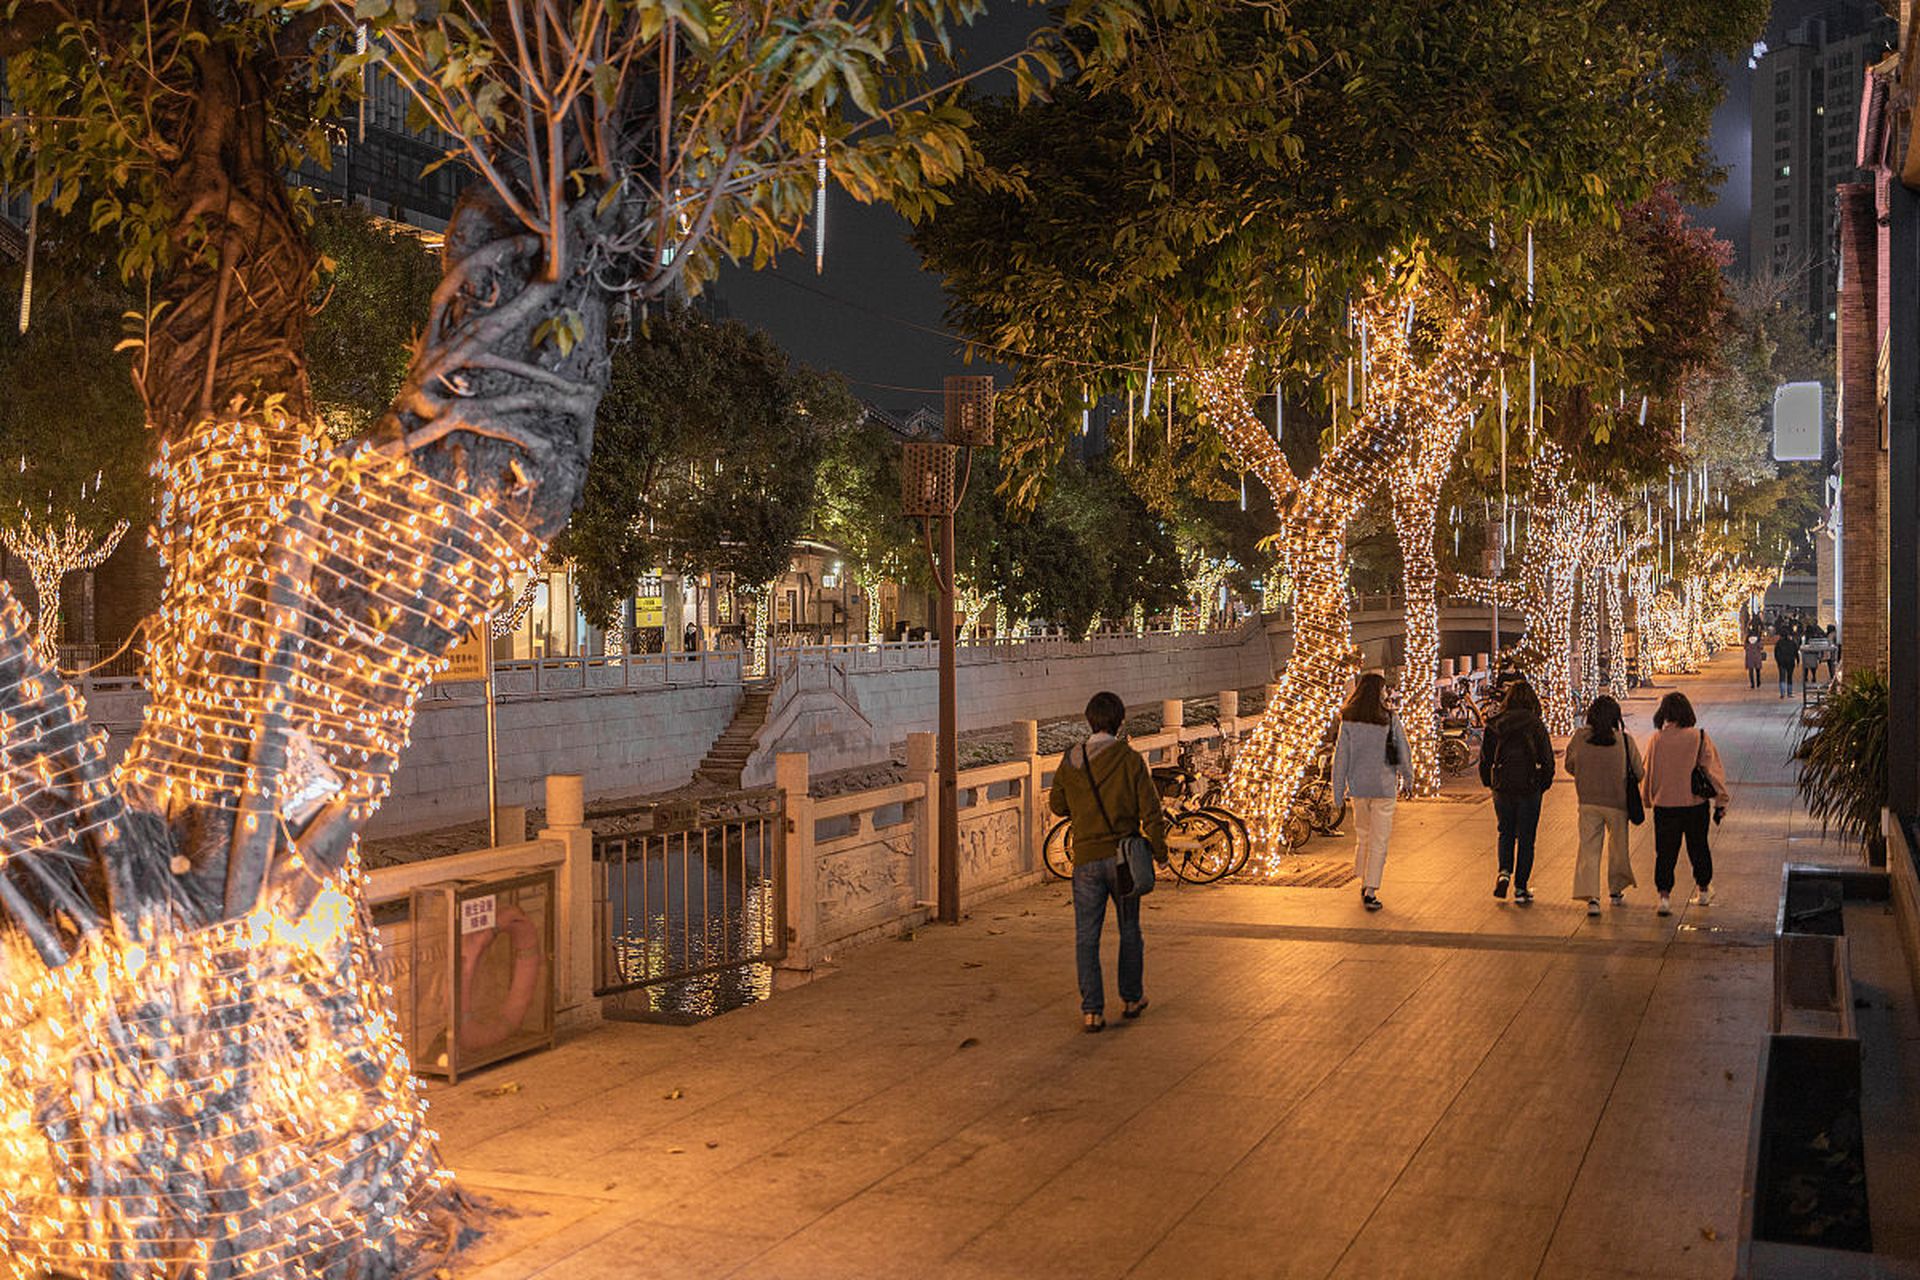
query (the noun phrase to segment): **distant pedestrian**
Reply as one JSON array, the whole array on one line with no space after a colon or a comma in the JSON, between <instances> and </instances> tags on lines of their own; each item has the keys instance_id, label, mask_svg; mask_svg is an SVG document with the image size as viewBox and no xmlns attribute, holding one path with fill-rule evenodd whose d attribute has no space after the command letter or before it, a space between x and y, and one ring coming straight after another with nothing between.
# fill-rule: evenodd
<instances>
[{"instance_id":1,"label":"distant pedestrian","mask_svg":"<svg viewBox=\"0 0 1920 1280\"><path fill-rule=\"evenodd\" d=\"M1825 629L1825 635L1827 643L1825 658L1827 669L1827 678L1830 684L1835 678L1839 656L1839 643L1835 624L1829 624Z\"/></svg>"},{"instance_id":2,"label":"distant pedestrian","mask_svg":"<svg viewBox=\"0 0 1920 1280\"><path fill-rule=\"evenodd\" d=\"M1334 804L1337 810L1350 795L1353 801L1355 840L1355 872L1361 883L1361 901L1368 911L1381 909L1378 896L1400 788L1412 784L1410 751L1402 729L1387 707L1384 676L1374 671L1362 675L1343 707L1331 771Z\"/></svg>"},{"instance_id":3,"label":"distant pedestrian","mask_svg":"<svg viewBox=\"0 0 1920 1280\"><path fill-rule=\"evenodd\" d=\"M1762 682L1762 675L1766 659L1766 646L1761 633L1756 629L1748 635L1744 645L1745 664L1751 689L1760 689Z\"/></svg>"},{"instance_id":4,"label":"distant pedestrian","mask_svg":"<svg viewBox=\"0 0 1920 1280\"><path fill-rule=\"evenodd\" d=\"M1774 655L1778 671L1779 697L1784 698L1792 694L1795 668L1798 661L1800 647L1791 627L1781 633L1774 646Z\"/></svg>"},{"instance_id":5,"label":"distant pedestrian","mask_svg":"<svg viewBox=\"0 0 1920 1280\"><path fill-rule=\"evenodd\" d=\"M1606 844L1608 892L1615 906L1621 903L1625 890L1637 884L1630 861L1629 793L1637 789L1644 769L1637 746L1624 730L1621 708L1613 696L1599 695L1588 708L1585 727L1572 736L1565 753L1566 772L1574 778L1578 800L1578 848L1572 893L1575 899L1586 899L1589 917L1601 915L1599 893L1602 844Z\"/></svg>"},{"instance_id":6,"label":"distant pedestrian","mask_svg":"<svg viewBox=\"0 0 1920 1280\"><path fill-rule=\"evenodd\" d=\"M1714 743L1697 724L1694 708L1684 694L1674 691L1664 697L1652 719L1656 730L1646 746L1644 800L1653 812L1656 857L1655 874L1659 915L1668 916L1678 854L1684 841L1697 888L1692 901L1704 908L1712 903L1713 866L1709 844L1709 823L1719 824L1730 800L1723 763Z\"/></svg>"},{"instance_id":7,"label":"distant pedestrian","mask_svg":"<svg viewBox=\"0 0 1920 1280\"><path fill-rule=\"evenodd\" d=\"M699 648L699 630L697 625L693 623L687 623L683 633L683 651L690 653L697 652Z\"/></svg>"},{"instance_id":8,"label":"distant pedestrian","mask_svg":"<svg viewBox=\"0 0 1920 1280\"><path fill-rule=\"evenodd\" d=\"M1543 793L1552 785L1555 768L1552 743L1542 720L1538 696L1526 679L1514 681L1507 690L1501 712L1486 724L1478 770L1483 784L1492 789L1498 830L1498 869L1494 897L1504 899L1511 885L1516 903L1531 904L1534 896L1529 886Z\"/></svg>"},{"instance_id":9,"label":"distant pedestrian","mask_svg":"<svg viewBox=\"0 0 1920 1280\"><path fill-rule=\"evenodd\" d=\"M1114 902L1119 934L1118 985L1127 1019L1145 1011L1143 939L1140 922L1141 901L1137 895L1121 893L1118 847L1121 838L1144 835L1161 865L1167 861L1166 830L1159 794L1146 763L1136 750L1117 738L1127 710L1118 695L1105 691L1095 694L1084 711L1091 734L1084 744L1066 750L1058 764L1049 801L1052 812L1071 819L1076 964L1086 1032L1104 1030L1104 982L1099 953L1108 901Z\"/></svg>"}]
</instances>

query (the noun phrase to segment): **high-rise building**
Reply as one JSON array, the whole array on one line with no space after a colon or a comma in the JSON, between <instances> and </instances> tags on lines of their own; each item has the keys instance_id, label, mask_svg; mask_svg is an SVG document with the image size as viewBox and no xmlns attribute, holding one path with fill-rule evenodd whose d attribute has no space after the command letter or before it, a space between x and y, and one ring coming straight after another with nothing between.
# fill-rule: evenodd
<instances>
[{"instance_id":1,"label":"high-rise building","mask_svg":"<svg viewBox=\"0 0 1920 1280\"><path fill-rule=\"evenodd\" d=\"M1836 186L1857 179L1858 107L1866 72L1895 45L1899 24L1870 0L1839 0L1830 7L1793 25L1779 45L1766 50L1753 63L1751 104L1752 194L1749 261L1754 270L1796 275L1803 272L1805 307L1817 322L1816 332L1830 346L1836 331L1835 293L1838 269Z\"/></svg>"}]
</instances>

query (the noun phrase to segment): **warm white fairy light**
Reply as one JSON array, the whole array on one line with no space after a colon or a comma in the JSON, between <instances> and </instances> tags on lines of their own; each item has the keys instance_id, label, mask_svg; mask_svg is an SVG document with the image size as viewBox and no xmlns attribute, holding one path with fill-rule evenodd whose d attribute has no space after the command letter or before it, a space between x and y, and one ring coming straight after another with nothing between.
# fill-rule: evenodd
<instances>
[{"instance_id":1,"label":"warm white fairy light","mask_svg":"<svg viewBox=\"0 0 1920 1280\"><path fill-rule=\"evenodd\" d=\"M1575 717L1575 696L1569 654L1576 597L1575 587L1581 567L1599 560L1624 507L1624 500L1608 492L1574 483L1568 456L1552 440L1542 440L1534 457L1526 505L1527 527L1519 578L1493 581L1477 577L1461 577L1458 588L1469 597L1496 601L1502 610L1513 610L1525 617L1526 633L1516 656L1537 688L1550 733L1572 733Z\"/></svg>"},{"instance_id":2,"label":"warm white fairy light","mask_svg":"<svg viewBox=\"0 0 1920 1280\"><path fill-rule=\"evenodd\" d=\"M1414 430L1440 407L1455 404L1486 365L1479 320L1470 308L1423 305L1431 335L1417 352L1399 319L1399 299L1384 296L1355 303L1368 321L1371 378L1360 408L1338 443L1327 450L1313 473L1303 481L1295 475L1271 432L1252 410L1248 399L1253 352L1239 348L1194 376L1194 393L1202 412L1236 458L1268 487L1281 518L1279 541L1292 599L1294 653L1262 718L1237 755L1230 786L1235 803L1254 828L1264 870L1274 870L1282 848L1279 835L1299 797L1307 769L1359 662L1352 646L1344 539L1348 526L1367 498L1386 480Z\"/></svg>"},{"instance_id":3,"label":"warm white fairy light","mask_svg":"<svg viewBox=\"0 0 1920 1280\"><path fill-rule=\"evenodd\" d=\"M170 575L165 606L150 626L149 705L142 731L110 778L101 738L75 736L76 699L18 638L25 619L0 589L0 816L1 906L18 927L0 943L0 1276L280 1277L358 1273L363 1259L391 1252L446 1181L377 971L377 945L362 907L352 832L386 792L422 688L453 645L505 596L508 572L526 569L535 541L492 499L424 474L404 450L367 445L329 452L322 429L269 412L257 418L201 424L187 443L163 448L156 470L164 490L154 537ZM165 864L154 843L120 843L135 811L147 822L191 807L229 850L223 911L215 886L214 916L165 878L198 875L191 846ZM59 878L100 845L107 874L159 877L161 889L112 900L107 921ZM9 882L36 875L57 912L37 914ZM249 877L239 851L264 840L268 855ZM289 767L259 764L267 743L282 744ZM63 803L36 803L34 787Z\"/></svg>"},{"instance_id":4,"label":"warm white fairy light","mask_svg":"<svg viewBox=\"0 0 1920 1280\"><path fill-rule=\"evenodd\" d=\"M128 529L127 521L118 520L102 535L80 525L74 513L66 513L63 524L38 520L23 506L12 522L0 525L0 544L26 564L37 598L34 646L42 661L51 665L55 658L63 578L70 573L94 570L110 556Z\"/></svg>"}]
</instances>

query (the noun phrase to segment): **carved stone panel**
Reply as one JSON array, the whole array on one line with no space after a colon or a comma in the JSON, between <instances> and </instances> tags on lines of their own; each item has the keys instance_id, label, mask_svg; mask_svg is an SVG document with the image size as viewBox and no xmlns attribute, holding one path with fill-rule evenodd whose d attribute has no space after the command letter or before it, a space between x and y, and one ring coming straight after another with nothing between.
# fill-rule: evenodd
<instances>
[{"instance_id":1,"label":"carved stone panel","mask_svg":"<svg viewBox=\"0 0 1920 1280\"><path fill-rule=\"evenodd\" d=\"M1023 816L1018 808L1008 808L976 816L963 815L960 828L960 868L963 887L992 884L1013 877L1025 869L1021 853Z\"/></svg>"}]
</instances>

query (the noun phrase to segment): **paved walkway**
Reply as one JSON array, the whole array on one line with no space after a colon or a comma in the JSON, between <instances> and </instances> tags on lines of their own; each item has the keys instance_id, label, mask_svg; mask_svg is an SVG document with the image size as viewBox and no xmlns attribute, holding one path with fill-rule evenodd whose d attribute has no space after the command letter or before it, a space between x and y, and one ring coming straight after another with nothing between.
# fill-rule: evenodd
<instances>
[{"instance_id":1,"label":"paved walkway","mask_svg":"<svg viewBox=\"0 0 1920 1280\"><path fill-rule=\"evenodd\" d=\"M1490 806L1440 801L1403 805L1377 916L1362 912L1355 891L1232 886L1157 891L1146 910L1150 1013L1095 1037L1079 1033L1066 890L1051 884L987 905L965 924L855 951L831 977L696 1027L612 1024L541 1054L430 1092L448 1158L464 1183L515 1211L457 1270L489 1280L661 1277L1452 1277L1723 1277L1732 1273L1751 1095L1772 982L1769 944L1783 858L1835 856L1796 806L1786 761L1798 704L1748 692L1732 660L1677 684L1694 697L1728 764L1736 803L1716 838L1717 904L1654 914L1650 826L1634 834L1641 887L1596 921L1570 898L1575 812L1570 785L1548 793L1531 909L1493 900ZM1630 729L1647 733L1654 696L1629 702ZM1348 843L1324 841L1307 853L1343 857Z\"/></svg>"}]
</instances>

